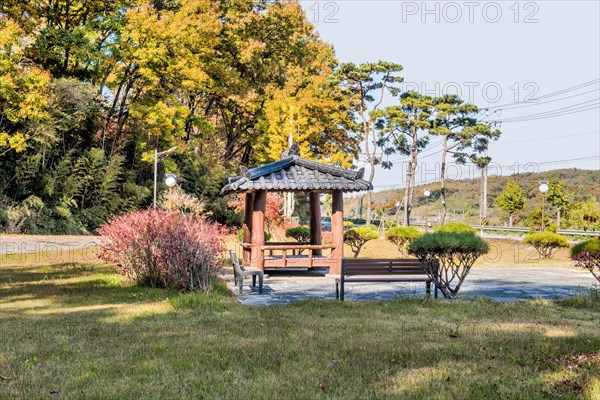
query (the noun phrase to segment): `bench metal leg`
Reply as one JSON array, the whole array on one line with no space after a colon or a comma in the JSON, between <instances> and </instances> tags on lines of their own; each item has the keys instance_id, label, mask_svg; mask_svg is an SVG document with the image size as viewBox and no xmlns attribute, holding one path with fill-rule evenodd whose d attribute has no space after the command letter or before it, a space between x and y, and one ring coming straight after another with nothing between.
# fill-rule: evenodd
<instances>
[{"instance_id":1,"label":"bench metal leg","mask_svg":"<svg viewBox=\"0 0 600 400\"><path fill-rule=\"evenodd\" d=\"M437 300L438 296L438 288L436 284L434 291L434 296Z\"/></svg>"},{"instance_id":2,"label":"bench metal leg","mask_svg":"<svg viewBox=\"0 0 600 400\"><path fill-rule=\"evenodd\" d=\"M340 285L340 300L343 301L344 301L344 282L342 281Z\"/></svg>"},{"instance_id":3,"label":"bench metal leg","mask_svg":"<svg viewBox=\"0 0 600 400\"><path fill-rule=\"evenodd\" d=\"M431 283L432 282L428 281L426 283L426 297L429 298L430 298L431 294Z\"/></svg>"},{"instance_id":4,"label":"bench metal leg","mask_svg":"<svg viewBox=\"0 0 600 400\"><path fill-rule=\"evenodd\" d=\"M252 286L255 287L256 285L256 275L252 275Z\"/></svg>"},{"instance_id":5,"label":"bench metal leg","mask_svg":"<svg viewBox=\"0 0 600 400\"><path fill-rule=\"evenodd\" d=\"M337 281L335 285L336 291L335 289L336 296L336 300L339 300L340 296L339 291L339 284Z\"/></svg>"},{"instance_id":6,"label":"bench metal leg","mask_svg":"<svg viewBox=\"0 0 600 400\"><path fill-rule=\"evenodd\" d=\"M239 291L240 296L243 292L243 282L244 278L243 275L241 275L238 277Z\"/></svg>"},{"instance_id":7,"label":"bench metal leg","mask_svg":"<svg viewBox=\"0 0 600 400\"><path fill-rule=\"evenodd\" d=\"M262 272L259 276L259 294L262 294L263 286L263 276Z\"/></svg>"}]
</instances>

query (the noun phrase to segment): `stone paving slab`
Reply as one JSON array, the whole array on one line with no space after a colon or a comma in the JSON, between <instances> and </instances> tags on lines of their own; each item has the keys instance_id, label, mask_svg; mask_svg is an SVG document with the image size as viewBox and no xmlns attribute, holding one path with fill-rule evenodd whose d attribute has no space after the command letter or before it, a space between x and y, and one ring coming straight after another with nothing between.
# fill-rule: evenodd
<instances>
[{"instance_id":1,"label":"stone paving slab","mask_svg":"<svg viewBox=\"0 0 600 400\"><path fill-rule=\"evenodd\" d=\"M537 299L553 299L569 297L583 292L597 282L588 271L571 268L530 268L478 268L471 271L462 287L459 295L463 297L483 296L495 301L515 301ZM259 306L281 304L288 304L308 298L335 300L335 283L334 279L323 276L300 273L293 274L273 272L266 275L262 295L258 295L258 288L251 288L251 280L246 284L242 295L238 295L238 290L233 285L233 277L230 273L224 277L242 304ZM346 301L380 301L391 300L399 296L425 296L425 283L353 283L346 286Z\"/></svg>"}]
</instances>

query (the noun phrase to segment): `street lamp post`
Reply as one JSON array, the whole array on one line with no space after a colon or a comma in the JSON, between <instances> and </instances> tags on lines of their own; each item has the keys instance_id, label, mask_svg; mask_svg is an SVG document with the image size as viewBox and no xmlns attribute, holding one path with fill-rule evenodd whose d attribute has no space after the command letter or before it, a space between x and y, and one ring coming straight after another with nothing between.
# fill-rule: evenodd
<instances>
[{"instance_id":1,"label":"street lamp post","mask_svg":"<svg viewBox=\"0 0 600 400\"><path fill-rule=\"evenodd\" d=\"M539 190L542 194L542 200L541 227L541 231L544 232L545 228L544 214L545 210L545 195L547 192L549 188L548 183L547 181L540 181Z\"/></svg>"},{"instance_id":2,"label":"street lamp post","mask_svg":"<svg viewBox=\"0 0 600 400\"><path fill-rule=\"evenodd\" d=\"M157 194L157 176L158 164L158 160L160 156L166 156L174 151L178 147L173 147L169 149L161 152L158 152L156 148L154 154L154 177L153 198L153 207L156 208Z\"/></svg>"},{"instance_id":3,"label":"street lamp post","mask_svg":"<svg viewBox=\"0 0 600 400\"><path fill-rule=\"evenodd\" d=\"M424 191L424 195L426 199L426 208L425 229L427 233L428 231L429 226L428 219L428 200L431 193L429 189L425 189Z\"/></svg>"}]
</instances>

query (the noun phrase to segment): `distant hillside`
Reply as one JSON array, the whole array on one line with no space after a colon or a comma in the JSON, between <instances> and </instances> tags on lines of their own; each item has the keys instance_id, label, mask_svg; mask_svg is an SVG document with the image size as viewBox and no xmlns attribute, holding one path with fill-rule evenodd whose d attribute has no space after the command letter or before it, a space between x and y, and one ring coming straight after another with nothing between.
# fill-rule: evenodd
<instances>
[{"instance_id":1,"label":"distant hillside","mask_svg":"<svg viewBox=\"0 0 600 400\"><path fill-rule=\"evenodd\" d=\"M515 224L527 216L530 211L541 205L542 198L538 188L540 180L547 180L552 177L556 177L564 181L565 187L576 195L574 201L581 201L593 197L600 202L600 170L583 170L574 168L572 169L561 169L536 173L522 173L509 176L489 176L488 181L488 225L503 225L506 221L506 215L502 210L492 208L495 199L503 189L509 177L516 180L526 193L527 199L526 207L520 214L515 216ZM450 220L463 221L472 224L479 224L479 199L481 188L481 179L472 180L452 180L447 182L447 201ZM434 218L441 210L441 203L439 199L439 182L417 186L412 217L419 218L425 216L425 198L422 194L425 187L430 188L429 211L430 218ZM386 219L394 218L396 210L395 203L403 201L404 189L395 189L372 193L372 200L374 209L383 211L387 215ZM360 195L355 195L345 200L345 215L352 218L359 217L359 211ZM363 201L362 218L366 216L366 196Z\"/></svg>"}]
</instances>

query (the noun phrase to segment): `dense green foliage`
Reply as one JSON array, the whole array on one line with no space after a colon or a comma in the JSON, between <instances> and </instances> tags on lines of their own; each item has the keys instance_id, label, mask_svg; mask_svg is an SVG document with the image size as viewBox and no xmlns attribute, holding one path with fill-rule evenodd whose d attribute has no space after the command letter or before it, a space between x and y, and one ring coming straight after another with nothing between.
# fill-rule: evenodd
<instances>
[{"instance_id":1,"label":"dense green foliage","mask_svg":"<svg viewBox=\"0 0 600 400\"><path fill-rule=\"evenodd\" d=\"M408 247L409 252L427 263L428 267L426 270L429 276L446 298L455 298L460 289L474 262L482 255L488 253L489 245L478 236L467 232L454 233L450 232L435 232L431 234L426 234L410 243Z\"/></svg>"},{"instance_id":2,"label":"dense green foliage","mask_svg":"<svg viewBox=\"0 0 600 400\"><path fill-rule=\"evenodd\" d=\"M298 226L296 227L288 228L285 233L286 238L287 237L292 238L298 242L308 242L310 239L310 228L306 226Z\"/></svg>"},{"instance_id":3,"label":"dense green foliage","mask_svg":"<svg viewBox=\"0 0 600 400\"><path fill-rule=\"evenodd\" d=\"M0 229L12 232L35 233L50 232L75 233L92 232L111 215L149 206L152 200L153 152L175 147L177 151L159 162L159 191L164 190L163 173L177 173L181 187L201 200L214 220L239 224L239 217L218 194L227 174L238 174L240 162L248 166L278 158L289 133L278 128L283 125L303 134L295 139L306 158L320 157L332 163L349 166L356 152L357 140L349 126L353 121L349 112L351 97L342 96L341 88L327 81L337 64L332 47L319 38L297 2L183 0L175 2L136 0L59 2L27 0L0 2L0 188Z\"/></svg>"},{"instance_id":4,"label":"dense green foliage","mask_svg":"<svg viewBox=\"0 0 600 400\"><path fill-rule=\"evenodd\" d=\"M525 198L525 193L521 187L513 180L509 178L504 189L495 200L494 206L502 209L509 215L509 226L512 226L513 222L513 214L517 211L522 210L525 206L526 201Z\"/></svg>"},{"instance_id":5,"label":"dense green foliage","mask_svg":"<svg viewBox=\"0 0 600 400\"><path fill-rule=\"evenodd\" d=\"M548 259L554 255L558 249L571 247L565 237L557 233L545 231L547 232L540 232L529 235L524 238L524 242L533 246L538 253L540 257Z\"/></svg>"},{"instance_id":6,"label":"dense green foliage","mask_svg":"<svg viewBox=\"0 0 600 400\"><path fill-rule=\"evenodd\" d=\"M405 245L422 236L424 234L413 227L395 227L388 230L385 235L385 238L389 241L393 243L397 246L399 251L403 253Z\"/></svg>"},{"instance_id":7,"label":"dense green foliage","mask_svg":"<svg viewBox=\"0 0 600 400\"><path fill-rule=\"evenodd\" d=\"M553 176L548 182L548 190L546 197L549 205L553 207L556 212L556 225L559 229L561 225L561 216L567 214L571 206L573 194L564 187L564 182Z\"/></svg>"},{"instance_id":8,"label":"dense green foliage","mask_svg":"<svg viewBox=\"0 0 600 400\"><path fill-rule=\"evenodd\" d=\"M450 222L436 228L435 232L458 233L464 233L475 234L477 231L469 225L461 223L455 222Z\"/></svg>"},{"instance_id":9,"label":"dense green foliage","mask_svg":"<svg viewBox=\"0 0 600 400\"><path fill-rule=\"evenodd\" d=\"M376 231L365 226L353 228L344 232L344 242L348 244L352 249L354 258L357 258L364 244L371 240L379 238L379 236Z\"/></svg>"}]
</instances>

